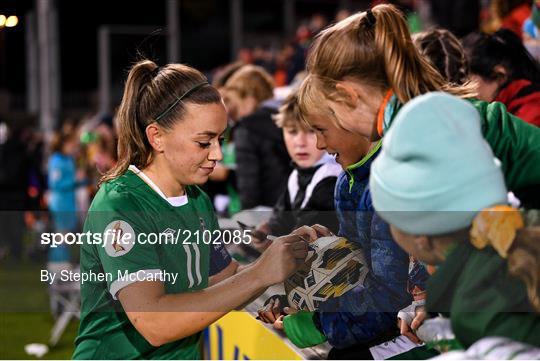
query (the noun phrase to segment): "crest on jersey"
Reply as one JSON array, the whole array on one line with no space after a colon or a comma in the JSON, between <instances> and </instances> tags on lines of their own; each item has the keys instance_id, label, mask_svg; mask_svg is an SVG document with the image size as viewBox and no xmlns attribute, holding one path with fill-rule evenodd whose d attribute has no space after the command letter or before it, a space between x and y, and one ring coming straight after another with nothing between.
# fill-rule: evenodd
<instances>
[{"instance_id":1,"label":"crest on jersey","mask_svg":"<svg viewBox=\"0 0 540 361\"><path fill-rule=\"evenodd\" d=\"M117 220L108 224L103 234L103 241L105 244L105 250L108 255L112 257L118 257L126 254L132 249L135 243L135 233L132 227L126 222L122 220Z\"/></svg>"}]
</instances>

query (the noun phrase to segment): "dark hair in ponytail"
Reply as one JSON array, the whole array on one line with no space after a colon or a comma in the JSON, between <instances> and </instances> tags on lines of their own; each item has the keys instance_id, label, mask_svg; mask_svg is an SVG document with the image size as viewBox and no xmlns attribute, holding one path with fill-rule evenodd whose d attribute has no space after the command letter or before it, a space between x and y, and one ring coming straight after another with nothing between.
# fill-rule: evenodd
<instances>
[{"instance_id":1,"label":"dark hair in ponytail","mask_svg":"<svg viewBox=\"0 0 540 361\"><path fill-rule=\"evenodd\" d=\"M131 163L139 168L144 168L152 161L153 149L149 143L145 132L148 125L155 122L166 129L171 129L177 121L181 121L186 111L185 105L189 103L202 104L221 103L221 97L218 91L210 85L200 87L196 86L207 81L206 77L199 71L186 65L178 64L169 64L161 68L152 61L148 60L142 60L134 65L129 72L122 100L116 116L116 123L118 135L118 163L100 179L100 184L118 177L124 173ZM192 89L196 89L184 97L182 101L177 102L178 99ZM171 109L167 111L176 101L177 103Z\"/></svg>"},{"instance_id":2,"label":"dark hair in ponytail","mask_svg":"<svg viewBox=\"0 0 540 361\"><path fill-rule=\"evenodd\" d=\"M421 54L425 56L432 65L451 83L458 85L465 84L468 80L468 64L465 52L459 40L449 31L445 29L435 29L427 31L421 32L413 35L413 42Z\"/></svg>"},{"instance_id":3,"label":"dark hair in ponytail","mask_svg":"<svg viewBox=\"0 0 540 361\"><path fill-rule=\"evenodd\" d=\"M508 29L502 29L493 34L474 33L469 35L463 40L463 44L469 59L470 69L470 73L478 75L487 80L496 80L501 76L494 70L497 65L503 66L506 70L507 74L507 82L519 79L526 79L535 83L540 83L540 65L527 50L518 36Z\"/></svg>"}]
</instances>

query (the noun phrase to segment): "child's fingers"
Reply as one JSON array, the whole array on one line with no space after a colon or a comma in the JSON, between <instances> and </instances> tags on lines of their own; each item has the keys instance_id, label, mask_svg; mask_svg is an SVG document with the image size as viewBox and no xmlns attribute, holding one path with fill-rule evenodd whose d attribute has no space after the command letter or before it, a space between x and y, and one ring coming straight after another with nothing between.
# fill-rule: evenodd
<instances>
[{"instance_id":1,"label":"child's fingers","mask_svg":"<svg viewBox=\"0 0 540 361\"><path fill-rule=\"evenodd\" d=\"M282 315L274 322L273 327L278 330L284 330L283 320L284 316Z\"/></svg>"},{"instance_id":2,"label":"child's fingers","mask_svg":"<svg viewBox=\"0 0 540 361\"><path fill-rule=\"evenodd\" d=\"M316 224L311 226L316 232L319 237L333 236L331 235L333 235L331 231L326 227L322 225L318 224Z\"/></svg>"},{"instance_id":3,"label":"child's fingers","mask_svg":"<svg viewBox=\"0 0 540 361\"><path fill-rule=\"evenodd\" d=\"M406 333L410 330L408 325L404 320L398 319L399 329L400 327L400 332L403 336Z\"/></svg>"},{"instance_id":4,"label":"child's fingers","mask_svg":"<svg viewBox=\"0 0 540 361\"><path fill-rule=\"evenodd\" d=\"M261 320L266 323L272 323L276 321L276 317L273 312L272 310L274 306L274 300L271 300L267 305L258 311L259 316Z\"/></svg>"},{"instance_id":5,"label":"child's fingers","mask_svg":"<svg viewBox=\"0 0 540 361\"><path fill-rule=\"evenodd\" d=\"M270 320L267 315L267 313L264 308L259 310L258 309L258 314L261 321L265 323L273 323L274 321L275 320Z\"/></svg>"},{"instance_id":6,"label":"child's fingers","mask_svg":"<svg viewBox=\"0 0 540 361\"><path fill-rule=\"evenodd\" d=\"M415 343L421 343L421 342L416 335L412 332L407 323L403 320L399 320L400 326L400 331L401 335L405 336Z\"/></svg>"},{"instance_id":7,"label":"child's fingers","mask_svg":"<svg viewBox=\"0 0 540 361\"><path fill-rule=\"evenodd\" d=\"M272 308L272 314L275 320L276 320L280 317L281 313L280 301L278 297L275 302L273 307Z\"/></svg>"},{"instance_id":8,"label":"child's fingers","mask_svg":"<svg viewBox=\"0 0 540 361\"><path fill-rule=\"evenodd\" d=\"M406 332L406 333L402 334L408 338L408 339L417 344L421 344L422 342L414 333L410 332Z\"/></svg>"},{"instance_id":9,"label":"child's fingers","mask_svg":"<svg viewBox=\"0 0 540 361\"><path fill-rule=\"evenodd\" d=\"M298 312L299 311L295 308L291 307L285 307L282 311L288 315L294 314Z\"/></svg>"},{"instance_id":10,"label":"child's fingers","mask_svg":"<svg viewBox=\"0 0 540 361\"><path fill-rule=\"evenodd\" d=\"M263 312L263 310L258 310L257 313L258 311L258 316L259 320L263 322L264 323L270 323L265 316Z\"/></svg>"},{"instance_id":11,"label":"child's fingers","mask_svg":"<svg viewBox=\"0 0 540 361\"><path fill-rule=\"evenodd\" d=\"M418 308L415 314L415 316L411 323L411 326L412 330L417 330L423 323L427 317L427 314L424 308L422 307L423 308Z\"/></svg>"},{"instance_id":12,"label":"child's fingers","mask_svg":"<svg viewBox=\"0 0 540 361\"><path fill-rule=\"evenodd\" d=\"M265 310L265 315L271 324L272 323L276 321L276 320L279 316L279 313L277 316L274 312L274 309L277 302L279 302L279 299L274 299L268 304Z\"/></svg>"}]
</instances>

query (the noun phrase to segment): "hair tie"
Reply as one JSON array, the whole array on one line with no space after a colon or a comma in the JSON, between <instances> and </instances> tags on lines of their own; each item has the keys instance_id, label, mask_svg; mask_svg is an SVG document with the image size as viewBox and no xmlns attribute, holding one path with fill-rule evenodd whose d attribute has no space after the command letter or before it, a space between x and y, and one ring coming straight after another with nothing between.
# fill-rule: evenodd
<instances>
[{"instance_id":1,"label":"hair tie","mask_svg":"<svg viewBox=\"0 0 540 361\"><path fill-rule=\"evenodd\" d=\"M370 27L373 27L376 23L376 19L371 9L368 9L366 12L366 16L367 22Z\"/></svg>"},{"instance_id":2,"label":"hair tie","mask_svg":"<svg viewBox=\"0 0 540 361\"><path fill-rule=\"evenodd\" d=\"M161 70L162 69L161 66L157 66L151 73L152 78L155 78Z\"/></svg>"},{"instance_id":3,"label":"hair tie","mask_svg":"<svg viewBox=\"0 0 540 361\"><path fill-rule=\"evenodd\" d=\"M493 247L501 257L506 258L515 238L517 230L524 227L524 222L520 212L518 210L506 205L499 205L487 208L479 212L474 219L472 224L472 228L470 232L471 240L471 244L477 248L482 249L489 245Z\"/></svg>"}]
</instances>

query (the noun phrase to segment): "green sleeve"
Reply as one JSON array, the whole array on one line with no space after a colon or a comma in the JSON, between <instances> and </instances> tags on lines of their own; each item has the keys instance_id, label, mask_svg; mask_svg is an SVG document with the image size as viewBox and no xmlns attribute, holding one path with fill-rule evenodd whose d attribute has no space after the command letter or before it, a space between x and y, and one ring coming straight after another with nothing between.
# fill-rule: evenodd
<instances>
[{"instance_id":1,"label":"green sleeve","mask_svg":"<svg viewBox=\"0 0 540 361\"><path fill-rule=\"evenodd\" d=\"M540 128L530 124L507 112L506 108L502 103L494 102L489 104L485 102L477 100L471 100L471 102L479 112L481 116L482 127L482 131L486 140L491 147L495 155L502 163L502 168L504 173L507 186L510 190L515 191L521 189L540 185Z\"/></svg>"},{"instance_id":2,"label":"green sleeve","mask_svg":"<svg viewBox=\"0 0 540 361\"><path fill-rule=\"evenodd\" d=\"M326 337L317 327L313 319L315 312L299 311L297 313L284 317L283 321L285 333L291 342L300 348L313 347L326 341Z\"/></svg>"},{"instance_id":3,"label":"green sleeve","mask_svg":"<svg viewBox=\"0 0 540 361\"><path fill-rule=\"evenodd\" d=\"M467 347L482 338L489 336L501 336L540 347L540 314L534 312L529 302L525 285L521 280L509 275L506 261L497 255L493 249L487 249L482 251L476 251L465 265L455 293L450 312L453 330L460 343Z\"/></svg>"},{"instance_id":4,"label":"green sleeve","mask_svg":"<svg viewBox=\"0 0 540 361\"><path fill-rule=\"evenodd\" d=\"M533 313L515 312L506 312L502 311L498 313L474 312L463 312L456 315L452 314L452 328L461 330L459 339L461 343L467 347L471 346L475 342L482 338L490 336L499 336L535 346L540 348L540 318Z\"/></svg>"}]
</instances>

